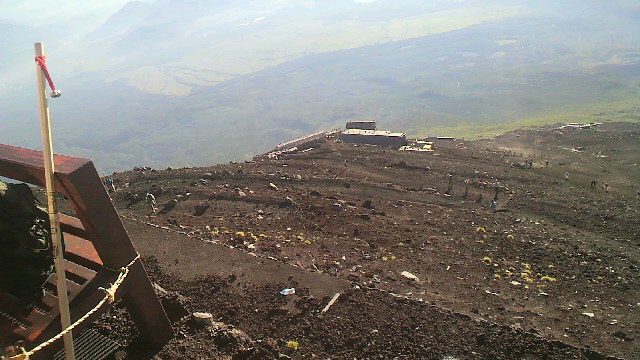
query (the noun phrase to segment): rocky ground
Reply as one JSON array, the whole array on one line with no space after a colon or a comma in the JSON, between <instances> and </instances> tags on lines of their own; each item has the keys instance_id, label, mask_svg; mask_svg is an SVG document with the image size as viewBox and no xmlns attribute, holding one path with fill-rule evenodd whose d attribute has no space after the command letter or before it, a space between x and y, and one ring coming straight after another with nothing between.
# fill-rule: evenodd
<instances>
[{"instance_id":1,"label":"rocky ground","mask_svg":"<svg viewBox=\"0 0 640 360\"><path fill-rule=\"evenodd\" d=\"M292 358L297 359L598 359L609 356L631 359L640 359L639 249L640 217L640 126L636 124L607 124L591 129L542 129L517 131L484 141L437 141L435 153L402 152L387 148L344 144L331 139L305 152L209 167L153 170L144 167L113 175L117 191L111 196L165 303L178 335L161 350L149 350L135 341L135 332L121 307L112 310L94 327L124 343L116 358L199 359L223 358L244 359ZM190 312L212 312L215 326L199 327L190 321ZM155 194L159 210L154 213L144 199L146 192ZM326 312L321 312L336 293L341 295ZM285 296L278 293L285 288L295 288L295 294Z\"/></svg>"}]
</instances>

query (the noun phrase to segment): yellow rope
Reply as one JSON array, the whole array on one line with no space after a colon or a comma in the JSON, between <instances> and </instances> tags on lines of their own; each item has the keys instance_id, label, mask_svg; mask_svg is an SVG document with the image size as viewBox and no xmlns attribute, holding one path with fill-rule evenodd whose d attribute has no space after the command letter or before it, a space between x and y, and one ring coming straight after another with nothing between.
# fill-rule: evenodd
<instances>
[{"instance_id":1,"label":"yellow rope","mask_svg":"<svg viewBox=\"0 0 640 360\"><path fill-rule=\"evenodd\" d=\"M50 345L61 338L66 334L71 331L100 309L105 302L114 303L116 292L127 276L129 272L129 268L141 257L139 253L135 258L125 266L121 268L117 280L107 289L100 287L99 289L104 291L106 295L96 306L82 317L58 334L50 339L42 343L31 350L27 351L23 348L21 348L23 353L7 358L11 360L28 360L33 355L44 348Z\"/></svg>"}]
</instances>

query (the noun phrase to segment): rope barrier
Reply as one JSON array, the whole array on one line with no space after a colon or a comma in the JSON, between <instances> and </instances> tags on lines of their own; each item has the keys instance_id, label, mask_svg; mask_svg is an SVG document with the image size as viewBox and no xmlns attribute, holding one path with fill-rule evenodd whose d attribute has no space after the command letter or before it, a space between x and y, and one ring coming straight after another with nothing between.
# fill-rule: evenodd
<instances>
[{"instance_id":1,"label":"rope barrier","mask_svg":"<svg viewBox=\"0 0 640 360\"><path fill-rule=\"evenodd\" d=\"M54 84L47 69L45 62L45 56L36 56L35 58L35 62L40 66L45 77L52 91L51 93L51 97L55 98L61 96L61 91L56 89Z\"/></svg>"},{"instance_id":2,"label":"rope barrier","mask_svg":"<svg viewBox=\"0 0 640 360\"><path fill-rule=\"evenodd\" d=\"M58 340L83 322L97 311L107 302L112 303L116 300L115 296L117 291L129 273L129 269L136 261L140 259L140 254L137 254L137 256L125 266L120 268L120 273L114 283L108 288L104 288L100 287L99 289L105 292L105 297L91 310L75 322L55 336L28 351L21 347L22 354L15 355L8 358L10 360L29 360L31 356Z\"/></svg>"}]
</instances>

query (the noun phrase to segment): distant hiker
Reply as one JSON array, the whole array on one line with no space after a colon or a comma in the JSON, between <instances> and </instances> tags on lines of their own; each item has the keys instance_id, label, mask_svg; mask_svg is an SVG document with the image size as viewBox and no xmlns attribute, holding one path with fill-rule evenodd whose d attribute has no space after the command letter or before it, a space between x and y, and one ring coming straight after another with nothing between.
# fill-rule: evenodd
<instances>
[{"instance_id":1,"label":"distant hiker","mask_svg":"<svg viewBox=\"0 0 640 360\"><path fill-rule=\"evenodd\" d=\"M569 172L566 172L565 175L565 180L568 180L569 178Z\"/></svg>"},{"instance_id":2,"label":"distant hiker","mask_svg":"<svg viewBox=\"0 0 640 360\"><path fill-rule=\"evenodd\" d=\"M597 179L596 181L595 179L591 181L591 187L592 189L596 189L597 187Z\"/></svg>"},{"instance_id":3,"label":"distant hiker","mask_svg":"<svg viewBox=\"0 0 640 360\"><path fill-rule=\"evenodd\" d=\"M549 166L549 161L547 160L545 160L545 167L548 168Z\"/></svg>"},{"instance_id":4,"label":"distant hiker","mask_svg":"<svg viewBox=\"0 0 640 360\"><path fill-rule=\"evenodd\" d=\"M110 191L116 192L116 190L113 179L110 177L109 176L106 180L106 182L107 190Z\"/></svg>"},{"instance_id":5,"label":"distant hiker","mask_svg":"<svg viewBox=\"0 0 640 360\"><path fill-rule=\"evenodd\" d=\"M609 187L608 183L605 183L604 186L606 192L608 193L609 191Z\"/></svg>"},{"instance_id":6,"label":"distant hiker","mask_svg":"<svg viewBox=\"0 0 640 360\"><path fill-rule=\"evenodd\" d=\"M462 198L466 200L467 196L468 196L469 184L471 180L469 179L467 179L464 181L465 185L465 191L462 197Z\"/></svg>"},{"instance_id":7,"label":"distant hiker","mask_svg":"<svg viewBox=\"0 0 640 360\"><path fill-rule=\"evenodd\" d=\"M145 197L145 203L150 204L150 206L153 212L155 213L156 211L156 200L154 195L150 193L147 193Z\"/></svg>"},{"instance_id":8,"label":"distant hiker","mask_svg":"<svg viewBox=\"0 0 640 360\"><path fill-rule=\"evenodd\" d=\"M490 205L490 206L492 209L496 209L497 205L497 203L495 199L492 199Z\"/></svg>"}]
</instances>

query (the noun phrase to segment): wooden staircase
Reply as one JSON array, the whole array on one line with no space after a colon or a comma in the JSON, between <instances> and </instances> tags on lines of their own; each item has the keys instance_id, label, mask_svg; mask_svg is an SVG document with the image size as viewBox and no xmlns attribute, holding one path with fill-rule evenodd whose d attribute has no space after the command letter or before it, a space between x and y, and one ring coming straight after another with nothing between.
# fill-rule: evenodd
<instances>
[{"instance_id":1,"label":"wooden staircase","mask_svg":"<svg viewBox=\"0 0 640 360\"><path fill-rule=\"evenodd\" d=\"M54 154L56 191L67 197L77 217L61 215L61 228L65 245L65 268L72 323L92 309L106 295L99 287L108 288L118 276L120 268L128 264L137 257L137 253L91 161L85 159ZM29 350L61 332L57 295L55 284L55 275L51 275L45 286L45 296L29 313L17 307L10 294L0 294L0 344L11 344L19 340L24 340ZM131 265L129 274L117 293L117 299L122 299L143 339L152 346L161 346L173 337L173 330L139 258ZM0 144L0 176L44 187L43 152ZM56 350L62 347L62 339L55 344L31 357L35 359L51 359ZM78 334L108 308L105 306L73 331Z\"/></svg>"}]
</instances>

